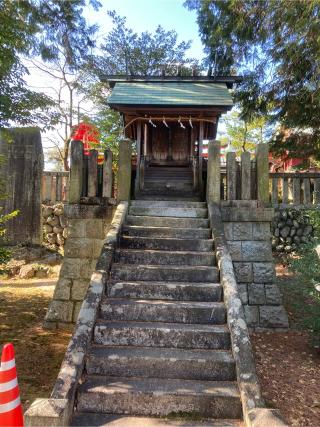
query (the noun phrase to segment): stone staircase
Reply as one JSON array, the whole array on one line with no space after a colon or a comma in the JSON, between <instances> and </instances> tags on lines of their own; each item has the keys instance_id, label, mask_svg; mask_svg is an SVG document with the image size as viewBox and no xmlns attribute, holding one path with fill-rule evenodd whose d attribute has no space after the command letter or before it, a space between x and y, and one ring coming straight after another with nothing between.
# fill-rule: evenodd
<instances>
[{"instance_id":1,"label":"stone staircase","mask_svg":"<svg viewBox=\"0 0 320 427\"><path fill-rule=\"evenodd\" d=\"M76 409L72 426L116 426L120 427L173 426L233 427L242 425L242 408L236 380L235 363L230 348L230 336L226 321L226 314L218 270L216 266L206 204L201 202L136 200L131 203L126 223L123 228L121 242L95 327L93 342L86 361L86 369L76 396Z\"/></svg>"},{"instance_id":2,"label":"stone staircase","mask_svg":"<svg viewBox=\"0 0 320 427\"><path fill-rule=\"evenodd\" d=\"M200 197L199 193L194 193L193 186L193 175L191 167L187 166L151 166L146 166L144 180L144 189L139 192L138 197L140 199L157 198L158 200L163 199L181 199L193 201L199 201ZM162 198L160 194L164 195Z\"/></svg>"}]
</instances>

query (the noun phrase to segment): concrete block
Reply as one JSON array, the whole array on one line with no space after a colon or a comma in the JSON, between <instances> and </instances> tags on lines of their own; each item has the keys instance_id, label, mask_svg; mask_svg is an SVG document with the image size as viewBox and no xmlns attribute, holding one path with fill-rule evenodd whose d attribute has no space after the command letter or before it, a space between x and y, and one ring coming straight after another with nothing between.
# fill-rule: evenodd
<instances>
[{"instance_id":1,"label":"concrete block","mask_svg":"<svg viewBox=\"0 0 320 427\"><path fill-rule=\"evenodd\" d=\"M274 282L275 276L275 268L273 262L255 262L257 263L253 263L253 281L256 283L270 283Z\"/></svg>"},{"instance_id":2,"label":"concrete block","mask_svg":"<svg viewBox=\"0 0 320 427\"><path fill-rule=\"evenodd\" d=\"M93 246L92 257L98 259L99 255L100 256L102 248L104 241L103 239L93 239Z\"/></svg>"},{"instance_id":3,"label":"concrete block","mask_svg":"<svg viewBox=\"0 0 320 427\"><path fill-rule=\"evenodd\" d=\"M234 240L252 240L252 223L250 222L244 222L242 223L233 223L233 236Z\"/></svg>"},{"instance_id":4,"label":"concrete block","mask_svg":"<svg viewBox=\"0 0 320 427\"><path fill-rule=\"evenodd\" d=\"M65 257L72 258L91 258L93 255L94 247L94 243L92 239L86 238L72 238L67 240L67 242L65 246Z\"/></svg>"},{"instance_id":5,"label":"concrete block","mask_svg":"<svg viewBox=\"0 0 320 427\"><path fill-rule=\"evenodd\" d=\"M60 271L60 277L68 278L71 279L76 278L80 278L81 274L80 270L82 265L82 260L78 259L68 258L65 257Z\"/></svg>"},{"instance_id":6,"label":"concrete block","mask_svg":"<svg viewBox=\"0 0 320 427\"><path fill-rule=\"evenodd\" d=\"M95 268L96 262L98 261L94 260L92 262L92 259L82 259L81 262L80 270L80 274L79 278L84 279L90 279L91 275Z\"/></svg>"},{"instance_id":7,"label":"concrete block","mask_svg":"<svg viewBox=\"0 0 320 427\"><path fill-rule=\"evenodd\" d=\"M270 328L268 327L275 328L288 328L289 324L288 323L288 318L285 310L283 306L259 306L260 320L260 326L263 327Z\"/></svg>"},{"instance_id":8,"label":"concrete block","mask_svg":"<svg viewBox=\"0 0 320 427\"><path fill-rule=\"evenodd\" d=\"M241 242L239 241L228 241L227 243L230 254L233 261L242 261L242 255L241 246Z\"/></svg>"},{"instance_id":9,"label":"concrete block","mask_svg":"<svg viewBox=\"0 0 320 427\"><path fill-rule=\"evenodd\" d=\"M32 404L29 408L24 415L25 425L27 427L41 427L46 426L57 427L66 426L69 424L70 406L70 402L66 399L53 399L49 398L47 399L37 398Z\"/></svg>"},{"instance_id":10,"label":"concrete block","mask_svg":"<svg viewBox=\"0 0 320 427\"><path fill-rule=\"evenodd\" d=\"M271 242L261 241L243 241L242 244L242 261L272 261L272 255Z\"/></svg>"},{"instance_id":11,"label":"concrete block","mask_svg":"<svg viewBox=\"0 0 320 427\"><path fill-rule=\"evenodd\" d=\"M224 228L225 239L228 241L231 240L233 240L233 224L232 222L228 222L223 224Z\"/></svg>"},{"instance_id":12,"label":"concrete block","mask_svg":"<svg viewBox=\"0 0 320 427\"><path fill-rule=\"evenodd\" d=\"M260 408L256 408L249 411L248 416L250 423L250 427L288 427L288 423L282 418L280 411L276 409Z\"/></svg>"},{"instance_id":13,"label":"concrete block","mask_svg":"<svg viewBox=\"0 0 320 427\"><path fill-rule=\"evenodd\" d=\"M78 318L79 313L82 305L82 302L76 302L74 307L73 318L73 322L76 322Z\"/></svg>"},{"instance_id":14,"label":"concrete block","mask_svg":"<svg viewBox=\"0 0 320 427\"><path fill-rule=\"evenodd\" d=\"M271 236L270 222L256 222L252 223L252 234L253 240L268 240L272 237Z\"/></svg>"},{"instance_id":15,"label":"concrete block","mask_svg":"<svg viewBox=\"0 0 320 427\"><path fill-rule=\"evenodd\" d=\"M104 224L102 219L88 219L90 220L86 220L86 236L87 238L100 239L104 239L105 235L104 234Z\"/></svg>"},{"instance_id":16,"label":"concrete block","mask_svg":"<svg viewBox=\"0 0 320 427\"><path fill-rule=\"evenodd\" d=\"M237 282L244 282L248 283L253 281L252 263L239 262L233 262Z\"/></svg>"},{"instance_id":17,"label":"concrete block","mask_svg":"<svg viewBox=\"0 0 320 427\"><path fill-rule=\"evenodd\" d=\"M258 326L259 324L259 310L257 306L251 306L245 305L244 308L245 316L247 324L250 327Z\"/></svg>"},{"instance_id":18,"label":"concrete block","mask_svg":"<svg viewBox=\"0 0 320 427\"><path fill-rule=\"evenodd\" d=\"M84 298L86 294L89 284L89 280L82 280L74 279L73 282L72 286L71 295L72 300L79 301L83 301Z\"/></svg>"},{"instance_id":19,"label":"concrete block","mask_svg":"<svg viewBox=\"0 0 320 427\"><path fill-rule=\"evenodd\" d=\"M249 304L252 305L262 305L266 303L265 286L265 285L260 283L260 284L253 283L248 285L248 296Z\"/></svg>"},{"instance_id":20,"label":"concrete block","mask_svg":"<svg viewBox=\"0 0 320 427\"><path fill-rule=\"evenodd\" d=\"M86 234L85 227L85 221L81 219L69 219L68 232L68 237L69 239L74 238L84 238Z\"/></svg>"},{"instance_id":21,"label":"concrete block","mask_svg":"<svg viewBox=\"0 0 320 427\"><path fill-rule=\"evenodd\" d=\"M248 299L247 284L245 283L243 284L238 284L238 290L239 294L242 304L248 304Z\"/></svg>"},{"instance_id":22,"label":"concrete block","mask_svg":"<svg viewBox=\"0 0 320 427\"><path fill-rule=\"evenodd\" d=\"M51 303L46 315L45 321L55 321L68 322L72 322L73 306L73 302L69 301L61 301L53 300Z\"/></svg>"},{"instance_id":23,"label":"concrete block","mask_svg":"<svg viewBox=\"0 0 320 427\"><path fill-rule=\"evenodd\" d=\"M265 285L266 299L266 304L269 305L279 305L282 303L282 299L281 294L277 285L272 284L272 285L267 284Z\"/></svg>"},{"instance_id":24,"label":"concrete block","mask_svg":"<svg viewBox=\"0 0 320 427\"><path fill-rule=\"evenodd\" d=\"M60 300L69 300L70 298L70 292L72 281L71 279L59 278L55 288L53 299Z\"/></svg>"}]
</instances>

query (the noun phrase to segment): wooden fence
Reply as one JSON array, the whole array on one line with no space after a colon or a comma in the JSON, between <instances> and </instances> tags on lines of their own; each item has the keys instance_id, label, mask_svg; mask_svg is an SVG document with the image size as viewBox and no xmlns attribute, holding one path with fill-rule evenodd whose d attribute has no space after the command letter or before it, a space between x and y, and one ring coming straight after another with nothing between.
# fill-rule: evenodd
<instances>
[{"instance_id":1,"label":"wooden fence","mask_svg":"<svg viewBox=\"0 0 320 427\"><path fill-rule=\"evenodd\" d=\"M58 172L44 171L42 175L42 202L44 203L67 202L69 197L68 193L69 191L69 172Z\"/></svg>"},{"instance_id":2,"label":"wooden fence","mask_svg":"<svg viewBox=\"0 0 320 427\"><path fill-rule=\"evenodd\" d=\"M296 172L288 172L286 173L270 173L269 178L270 200L273 206L278 207L286 207L313 208L320 207L320 173L308 172L304 173Z\"/></svg>"}]
</instances>

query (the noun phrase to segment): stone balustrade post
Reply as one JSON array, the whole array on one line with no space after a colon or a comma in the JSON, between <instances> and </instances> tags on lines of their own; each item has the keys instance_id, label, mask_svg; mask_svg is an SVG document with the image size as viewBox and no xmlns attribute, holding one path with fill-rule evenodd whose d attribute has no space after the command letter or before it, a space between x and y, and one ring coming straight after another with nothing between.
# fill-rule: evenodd
<instances>
[{"instance_id":1,"label":"stone balustrade post","mask_svg":"<svg viewBox=\"0 0 320 427\"><path fill-rule=\"evenodd\" d=\"M131 165L132 147L132 143L129 139L125 139L120 142L119 147L119 167L118 171L117 194L117 201L126 201L130 200L131 186Z\"/></svg>"},{"instance_id":2,"label":"stone balustrade post","mask_svg":"<svg viewBox=\"0 0 320 427\"><path fill-rule=\"evenodd\" d=\"M269 149L268 144L262 143L264 144L258 144L256 148L257 185L257 199L263 203L263 204L268 205L269 203Z\"/></svg>"},{"instance_id":3,"label":"stone balustrade post","mask_svg":"<svg viewBox=\"0 0 320 427\"><path fill-rule=\"evenodd\" d=\"M207 179L207 203L220 203L221 197L221 187L220 183L221 179L220 174L221 176L220 165L220 152L221 148L220 141L216 141L212 140L213 141L209 141L208 148L208 156Z\"/></svg>"},{"instance_id":4,"label":"stone balustrade post","mask_svg":"<svg viewBox=\"0 0 320 427\"><path fill-rule=\"evenodd\" d=\"M83 142L75 140L71 142L70 159L70 170L69 193L69 203L74 204L79 203L82 195L83 175Z\"/></svg>"}]
</instances>

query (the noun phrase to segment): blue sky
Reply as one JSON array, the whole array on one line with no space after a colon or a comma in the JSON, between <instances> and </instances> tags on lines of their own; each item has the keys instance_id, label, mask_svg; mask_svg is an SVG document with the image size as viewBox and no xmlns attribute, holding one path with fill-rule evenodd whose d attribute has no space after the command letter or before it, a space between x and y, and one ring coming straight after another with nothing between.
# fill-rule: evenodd
<instances>
[{"instance_id":1,"label":"blue sky","mask_svg":"<svg viewBox=\"0 0 320 427\"><path fill-rule=\"evenodd\" d=\"M203 49L198 32L198 26L196 22L196 13L183 7L183 0L99 0L104 6L96 13L91 7L86 10L85 15L88 20L91 24L97 23L100 27L99 33L102 35L108 32L111 28L111 21L107 15L107 10L115 10L119 15L127 17L127 24L136 32L149 31L153 32L159 24L167 30L174 30L178 33L179 41L186 40L192 40L192 46L188 53L189 56L199 59L203 58Z\"/></svg>"}]
</instances>

